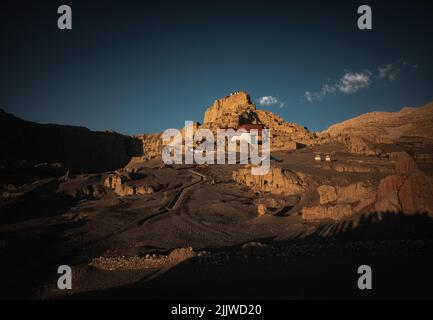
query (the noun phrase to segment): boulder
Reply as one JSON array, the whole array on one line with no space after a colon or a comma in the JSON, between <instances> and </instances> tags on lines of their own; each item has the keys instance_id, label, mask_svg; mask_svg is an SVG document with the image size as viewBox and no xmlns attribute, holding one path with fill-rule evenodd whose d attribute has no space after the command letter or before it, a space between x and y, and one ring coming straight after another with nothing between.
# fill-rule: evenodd
<instances>
[{"instance_id":1,"label":"boulder","mask_svg":"<svg viewBox=\"0 0 433 320\"><path fill-rule=\"evenodd\" d=\"M279 167L271 167L268 173L264 175L253 175L249 166L246 167L233 172L233 179L237 182L245 185L251 188L256 192L268 192L273 194L288 195L293 195L301 193L305 190L302 185L302 180L298 176L298 175L288 170L284 170Z\"/></svg>"},{"instance_id":2,"label":"boulder","mask_svg":"<svg viewBox=\"0 0 433 320\"><path fill-rule=\"evenodd\" d=\"M336 202L338 198L336 188L332 186L328 185L322 185L317 188L317 192L319 193L320 199L320 204L325 204L332 203Z\"/></svg>"}]
</instances>

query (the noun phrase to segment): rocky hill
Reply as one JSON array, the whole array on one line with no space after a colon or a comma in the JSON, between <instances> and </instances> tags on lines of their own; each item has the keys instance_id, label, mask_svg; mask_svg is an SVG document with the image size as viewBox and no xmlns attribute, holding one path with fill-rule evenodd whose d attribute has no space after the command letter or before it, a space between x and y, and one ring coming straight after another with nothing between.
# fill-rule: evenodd
<instances>
[{"instance_id":1,"label":"rocky hill","mask_svg":"<svg viewBox=\"0 0 433 320\"><path fill-rule=\"evenodd\" d=\"M433 139L433 104L432 102L418 108L410 107L403 108L398 112L370 112L334 125L323 131L333 137L340 135L353 135L360 136L370 141L377 143L392 143L404 137L420 137L429 139Z\"/></svg>"},{"instance_id":2,"label":"rocky hill","mask_svg":"<svg viewBox=\"0 0 433 320\"><path fill-rule=\"evenodd\" d=\"M318 140L316 134L309 132L308 129L295 123L287 122L277 115L268 110L257 110L255 105L252 102L249 94L245 92L236 92L215 101L205 112L203 124L195 122L195 129L202 128L210 129L216 134L217 129L227 129L231 128L235 130L244 124L259 124L271 130L271 150L292 150L317 144ZM143 134L133 136L142 142L143 148L143 156L138 158L134 158L134 161L140 161L155 158L161 155L163 146L161 133Z\"/></svg>"},{"instance_id":3,"label":"rocky hill","mask_svg":"<svg viewBox=\"0 0 433 320\"><path fill-rule=\"evenodd\" d=\"M49 124L40 124L23 120L0 110L0 150L1 148L0 163L4 166L20 163L25 163L30 166L45 163L60 163L68 169L86 172L100 172L120 168L126 165L132 157L142 153L140 140L113 132L95 132L83 127Z\"/></svg>"},{"instance_id":4,"label":"rocky hill","mask_svg":"<svg viewBox=\"0 0 433 320\"><path fill-rule=\"evenodd\" d=\"M235 129L244 124L259 124L271 130L271 146L272 150L288 150L295 149L301 146L314 145L317 141L315 134L311 133L304 127L300 126L295 123L286 122L280 117L270 111L264 110L257 110L255 105L251 101L249 94L245 92L236 92L214 102L206 111L202 128L218 129L227 128Z\"/></svg>"}]
</instances>

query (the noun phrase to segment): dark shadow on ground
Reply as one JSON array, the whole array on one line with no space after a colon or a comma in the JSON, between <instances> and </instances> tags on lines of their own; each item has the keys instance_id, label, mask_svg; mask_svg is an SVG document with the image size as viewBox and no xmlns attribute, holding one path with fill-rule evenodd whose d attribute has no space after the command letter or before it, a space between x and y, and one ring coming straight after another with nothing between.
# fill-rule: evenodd
<instances>
[{"instance_id":1,"label":"dark shadow on ground","mask_svg":"<svg viewBox=\"0 0 433 320\"><path fill-rule=\"evenodd\" d=\"M320 225L313 234L309 235L302 234L292 240L310 242L319 240L346 241L366 241L373 240L377 241L384 240L388 240L433 239L433 218L427 213L406 214L403 212L393 212L379 213L373 212L368 214L360 215L352 219L339 222Z\"/></svg>"},{"instance_id":2,"label":"dark shadow on ground","mask_svg":"<svg viewBox=\"0 0 433 320\"><path fill-rule=\"evenodd\" d=\"M0 216L0 225L11 224L33 219L37 219L51 217L65 212L69 208L73 206L76 200L69 196L62 194L56 192L59 182L55 179L47 184L30 191L18 199L7 202L0 202L0 206L2 213Z\"/></svg>"},{"instance_id":3,"label":"dark shadow on ground","mask_svg":"<svg viewBox=\"0 0 433 320\"><path fill-rule=\"evenodd\" d=\"M79 263L77 252L81 249L79 243L75 243L66 237L65 233L75 228L82 227L87 221L80 221L78 222L69 222L48 226L41 226L24 228L19 231L14 231L2 233L0 238L3 245L0 251L0 280L1 286L0 295L0 299L31 299L39 288L57 275L57 268L66 262L71 263Z\"/></svg>"},{"instance_id":4,"label":"dark shadow on ground","mask_svg":"<svg viewBox=\"0 0 433 320\"><path fill-rule=\"evenodd\" d=\"M433 298L432 290L433 286L433 220L426 214L405 215L400 213L382 215L374 214L359 218L359 223L349 222L342 222L319 227L315 233L277 242L273 239L257 239L262 243L266 243L273 246L274 254L263 257L244 258L239 252L242 244L228 248L219 248L232 258L229 263L217 264L202 264L198 258L190 259L166 272L159 277L150 281L146 279L124 286L73 295L68 298L75 299L406 299ZM373 271L373 290L359 290L357 286L358 275L357 270L360 265L370 265ZM287 255L279 255L275 253L284 253Z\"/></svg>"}]
</instances>

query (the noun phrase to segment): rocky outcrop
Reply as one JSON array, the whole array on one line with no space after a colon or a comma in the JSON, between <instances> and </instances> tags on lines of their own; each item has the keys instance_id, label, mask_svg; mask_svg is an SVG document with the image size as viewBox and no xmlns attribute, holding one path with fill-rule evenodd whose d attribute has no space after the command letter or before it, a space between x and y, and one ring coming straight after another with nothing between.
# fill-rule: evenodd
<instances>
[{"instance_id":1,"label":"rocky outcrop","mask_svg":"<svg viewBox=\"0 0 433 320\"><path fill-rule=\"evenodd\" d=\"M75 178L60 183L56 192L62 194L67 195L76 199L97 198L101 198L106 194L106 190L98 178L92 177L82 176L84 177L73 177Z\"/></svg>"},{"instance_id":2,"label":"rocky outcrop","mask_svg":"<svg viewBox=\"0 0 433 320\"><path fill-rule=\"evenodd\" d=\"M144 161L159 157L162 155L163 148L162 133L155 134L140 134L133 137L137 139L141 142L143 153L142 151L142 156L138 157L132 159L132 161Z\"/></svg>"},{"instance_id":3,"label":"rocky outcrop","mask_svg":"<svg viewBox=\"0 0 433 320\"><path fill-rule=\"evenodd\" d=\"M320 198L320 203L321 205L331 203L336 202L338 198L336 189L334 186L326 185L321 185L323 186L319 186L317 190L319 194Z\"/></svg>"},{"instance_id":4,"label":"rocky outcrop","mask_svg":"<svg viewBox=\"0 0 433 320\"><path fill-rule=\"evenodd\" d=\"M263 110L257 110L248 93L244 92L237 92L217 100L206 110L203 124L194 122L194 131L199 128L210 129L216 134L218 129L232 129L237 130L241 125L248 124L255 124L271 130L271 150L293 150L316 144L318 140L315 134L309 132L306 128L293 123L287 122L277 115L269 111ZM164 146L162 142L162 132L155 134L140 134L133 137L141 143L142 156L133 158L131 162L138 162L152 159L161 156L162 152ZM184 134L183 127L180 132Z\"/></svg>"},{"instance_id":5,"label":"rocky outcrop","mask_svg":"<svg viewBox=\"0 0 433 320\"><path fill-rule=\"evenodd\" d=\"M368 182L358 182L345 186L320 185L317 189L320 198L319 201L320 205L312 207L307 207L302 209L302 217L306 220L324 220L322 219L339 220L355 214L368 210L374 203L376 199L376 191L374 185Z\"/></svg>"},{"instance_id":6,"label":"rocky outcrop","mask_svg":"<svg viewBox=\"0 0 433 320\"><path fill-rule=\"evenodd\" d=\"M249 166L246 167L233 172L233 179L237 182L245 185L253 189L254 192L267 192L279 195L295 195L303 192L302 180L298 176L298 175L288 170L285 170L279 167L271 167L268 173L264 175L253 175Z\"/></svg>"},{"instance_id":7,"label":"rocky outcrop","mask_svg":"<svg viewBox=\"0 0 433 320\"><path fill-rule=\"evenodd\" d=\"M309 145L313 145L317 143L317 138L315 134L309 132L305 127L292 123L287 122L277 115L267 110L257 110L256 112L259 124L262 124L266 128L270 129L271 133L271 146L272 150L290 150L299 149Z\"/></svg>"},{"instance_id":8,"label":"rocky outcrop","mask_svg":"<svg viewBox=\"0 0 433 320\"><path fill-rule=\"evenodd\" d=\"M235 129L244 124L256 124L260 125L264 128L270 129L271 135L271 150L293 150L317 143L317 138L315 134L309 132L306 128L293 123L287 122L277 115L267 110L257 110L255 105L251 101L249 94L245 92L239 92L215 101L211 107L206 111L202 127L212 129L212 130L230 128Z\"/></svg>"},{"instance_id":9,"label":"rocky outcrop","mask_svg":"<svg viewBox=\"0 0 433 320\"><path fill-rule=\"evenodd\" d=\"M251 101L249 94L245 92L239 92L217 100L209 107L205 113L203 125L204 128L215 129L220 129L231 128L236 129L241 125L245 123L257 123L257 118L255 113L256 109L255 105Z\"/></svg>"},{"instance_id":10,"label":"rocky outcrop","mask_svg":"<svg viewBox=\"0 0 433 320\"><path fill-rule=\"evenodd\" d=\"M433 215L433 185L431 180L420 170L416 170L411 173L403 183L400 188L398 194L402 207L403 212L411 214L419 212L427 212Z\"/></svg>"},{"instance_id":11,"label":"rocky outcrop","mask_svg":"<svg viewBox=\"0 0 433 320\"><path fill-rule=\"evenodd\" d=\"M121 196L140 195L144 195L151 194L155 192L160 190L162 187L154 178L139 174L140 173L117 172L107 177L104 182L104 186L113 190L117 195Z\"/></svg>"},{"instance_id":12,"label":"rocky outcrop","mask_svg":"<svg viewBox=\"0 0 433 320\"><path fill-rule=\"evenodd\" d=\"M377 192L375 185L368 182L359 182L345 186L321 185L317 189L320 198L318 206L302 208L302 217L307 220L311 219L315 220L324 219L338 220L356 213L379 212L403 212L409 214L420 212L424 212L433 213L433 185L431 179L422 171L418 169L414 159L405 152L391 153L391 158L395 160L395 174L389 175L382 179L377 187Z\"/></svg>"},{"instance_id":13,"label":"rocky outcrop","mask_svg":"<svg viewBox=\"0 0 433 320\"><path fill-rule=\"evenodd\" d=\"M396 174L401 176L403 175L408 176L412 173L417 170L417 166L414 160L408 153L404 152L398 152L390 154L390 158L395 161L395 170Z\"/></svg>"},{"instance_id":14,"label":"rocky outcrop","mask_svg":"<svg viewBox=\"0 0 433 320\"><path fill-rule=\"evenodd\" d=\"M319 194L320 198L320 205L329 204L349 204L353 206L353 212L359 212L374 203L376 199L376 191L375 186L367 182L358 182L345 186L335 186L325 185L319 186L317 190Z\"/></svg>"},{"instance_id":15,"label":"rocky outcrop","mask_svg":"<svg viewBox=\"0 0 433 320\"><path fill-rule=\"evenodd\" d=\"M433 214L433 184L430 178L424 172L417 168L415 161L405 152L395 153L395 170L396 174L387 176L380 181L378 190L377 201L374 208L379 212L403 212L409 214L420 212L423 213L425 212Z\"/></svg>"},{"instance_id":16,"label":"rocky outcrop","mask_svg":"<svg viewBox=\"0 0 433 320\"><path fill-rule=\"evenodd\" d=\"M370 142L359 136L353 135L348 135L343 138L343 141L347 148L348 152L356 154L360 154L368 156L374 156L378 154L378 150L376 150L374 146Z\"/></svg>"},{"instance_id":17,"label":"rocky outcrop","mask_svg":"<svg viewBox=\"0 0 433 320\"><path fill-rule=\"evenodd\" d=\"M331 220L338 221L353 215L352 205L348 204L340 204L336 205L329 205L321 206L323 205L312 207L304 207L302 210L302 218L305 220Z\"/></svg>"},{"instance_id":18,"label":"rocky outcrop","mask_svg":"<svg viewBox=\"0 0 433 320\"><path fill-rule=\"evenodd\" d=\"M381 180L379 184L377 197L377 201L375 205L375 209L379 212L397 212L402 210L400 202L398 195L398 191L402 184L401 177L397 175L390 175Z\"/></svg>"}]
</instances>

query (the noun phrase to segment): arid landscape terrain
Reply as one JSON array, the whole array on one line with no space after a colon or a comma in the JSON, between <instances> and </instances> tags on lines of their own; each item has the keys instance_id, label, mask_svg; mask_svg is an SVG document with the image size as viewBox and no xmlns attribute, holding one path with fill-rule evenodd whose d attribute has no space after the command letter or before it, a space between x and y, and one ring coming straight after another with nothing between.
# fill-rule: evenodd
<instances>
[{"instance_id":1,"label":"arid landscape terrain","mask_svg":"<svg viewBox=\"0 0 433 320\"><path fill-rule=\"evenodd\" d=\"M163 144L161 133L128 136L112 132L94 132L82 127L39 124L25 121L5 112L0 112L0 255L1 259L0 296L4 298L52 299L65 298L198 298L249 298L272 299L303 298L433 298L433 102L420 107L404 107L398 112L372 112L334 125L322 132L311 132L301 125L285 121L275 113L257 109L247 92L236 92L214 102L196 124L200 129L237 128L248 123L271 130L271 169L265 176L251 175L250 165L165 165L161 159ZM358 265L371 265L376 283L371 292L360 291L356 286ZM57 267L70 264L73 271L73 290L60 291L57 287Z\"/></svg>"}]
</instances>

